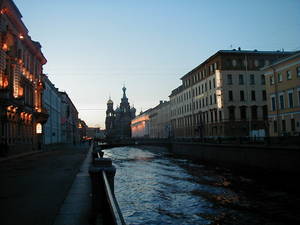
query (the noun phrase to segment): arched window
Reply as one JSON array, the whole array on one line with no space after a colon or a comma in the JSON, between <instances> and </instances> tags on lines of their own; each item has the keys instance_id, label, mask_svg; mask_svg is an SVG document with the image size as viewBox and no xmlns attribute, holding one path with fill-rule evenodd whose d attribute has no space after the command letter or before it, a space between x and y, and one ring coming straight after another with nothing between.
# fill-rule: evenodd
<instances>
[{"instance_id":1,"label":"arched window","mask_svg":"<svg viewBox=\"0 0 300 225\"><path fill-rule=\"evenodd\" d=\"M37 134L41 134L42 132L42 124L41 123L37 123L36 126L36 132Z\"/></svg>"}]
</instances>

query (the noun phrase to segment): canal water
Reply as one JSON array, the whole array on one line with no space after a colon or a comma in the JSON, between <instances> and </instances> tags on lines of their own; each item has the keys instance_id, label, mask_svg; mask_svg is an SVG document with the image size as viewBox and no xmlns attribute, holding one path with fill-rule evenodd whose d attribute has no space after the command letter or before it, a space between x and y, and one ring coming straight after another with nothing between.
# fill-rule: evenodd
<instances>
[{"instance_id":1,"label":"canal water","mask_svg":"<svg viewBox=\"0 0 300 225\"><path fill-rule=\"evenodd\" d=\"M270 205L266 202L270 201L274 205L274 199L282 198L286 198L287 194L283 192L273 192L269 190L262 193L260 186L256 186L253 180L240 176L235 176L228 170L221 168L202 165L191 160L181 158L177 158L170 154L166 149L157 147L122 147L105 150L105 157L112 158L113 162L117 169L115 180L115 194L119 204L125 220L127 224L170 224L174 225L195 224L210 224L214 225L221 224L232 225L236 224L247 225L252 225L271 224L277 220L272 214L272 212L264 212ZM261 201L257 194L262 195L267 193L268 197ZM251 197L249 199L249 192L256 193ZM282 206L275 201L275 206ZM288 223L276 223L273 224L286 224Z\"/></svg>"}]
</instances>

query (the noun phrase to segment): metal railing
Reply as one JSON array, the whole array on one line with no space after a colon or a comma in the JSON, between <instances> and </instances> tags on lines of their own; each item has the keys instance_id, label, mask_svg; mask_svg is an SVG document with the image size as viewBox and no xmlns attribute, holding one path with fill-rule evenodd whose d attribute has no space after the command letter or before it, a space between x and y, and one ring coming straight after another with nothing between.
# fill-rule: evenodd
<instances>
[{"instance_id":1,"label":"metal railing","mask_svg":"<svg viewBox=\"0 0 300 225\"><path fill-rule=\"evenodd\" d=\"M99 146L95 145L92 153L93 159L92 164L89 169L89 173L91 178L92 184L92 224L122 225L126 225L120 209L117 201L114 194L114 179L116 168L112 164L112 160L109 158L103 158L103 154L104 155Z\"/></svg>"}]
</instances>

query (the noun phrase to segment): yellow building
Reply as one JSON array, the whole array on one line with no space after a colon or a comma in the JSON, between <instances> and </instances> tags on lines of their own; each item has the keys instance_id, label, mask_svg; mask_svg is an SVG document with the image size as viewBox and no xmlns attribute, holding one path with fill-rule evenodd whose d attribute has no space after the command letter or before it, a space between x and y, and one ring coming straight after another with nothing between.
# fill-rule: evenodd
<instances>
[{"instance_id":1,"label":"yellow building","mask_svg":"<svg viewBox=\"0 0 300 225\"><path fill-rule=\"evenodd\" d=\"M171 129L174 137L196 137L239 136L265 136L268 130L267 123L267 106L265 84L265 78L260 68L287 56L291 56L294 52L243 50L239 49L237 50L220 50L196 67L182 77L182 85L173 90L170 96L171 114Z\"/></svg>"},{"instance_id":2,"label":"yellow building","mask_svg":"<svg viewBox=\"0 0 300 225\"><path fill-rule=\"evenodd\" d=\"M268 116L270 129L270 136L280 136L285 135L298 136L300 133L300 52L293 55L277 61L269 66L262 68L266 77L266 87L268 102Z\"/></svg>"}]
</instances>

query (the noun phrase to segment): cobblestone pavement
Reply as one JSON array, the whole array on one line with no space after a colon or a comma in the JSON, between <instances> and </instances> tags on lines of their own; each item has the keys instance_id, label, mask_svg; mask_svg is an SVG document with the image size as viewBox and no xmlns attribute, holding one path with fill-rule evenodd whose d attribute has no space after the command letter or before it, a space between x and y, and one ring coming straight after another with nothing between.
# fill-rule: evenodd
<instances>
[{"instance_id":1,"label":"cobblestone pavement","mask_svg":"<svg viewBox=\"0 0 300 225\"><path fill-rule=\"evenodd\" d=\"M52 225L57 214L81 165L88 150L88 146L67 146L53 151L49 151L21 158L10 160L5 162L1 162L0 167L0 225L13 225L18 224L27 225Z\"/></svg>"}]
</instances>

